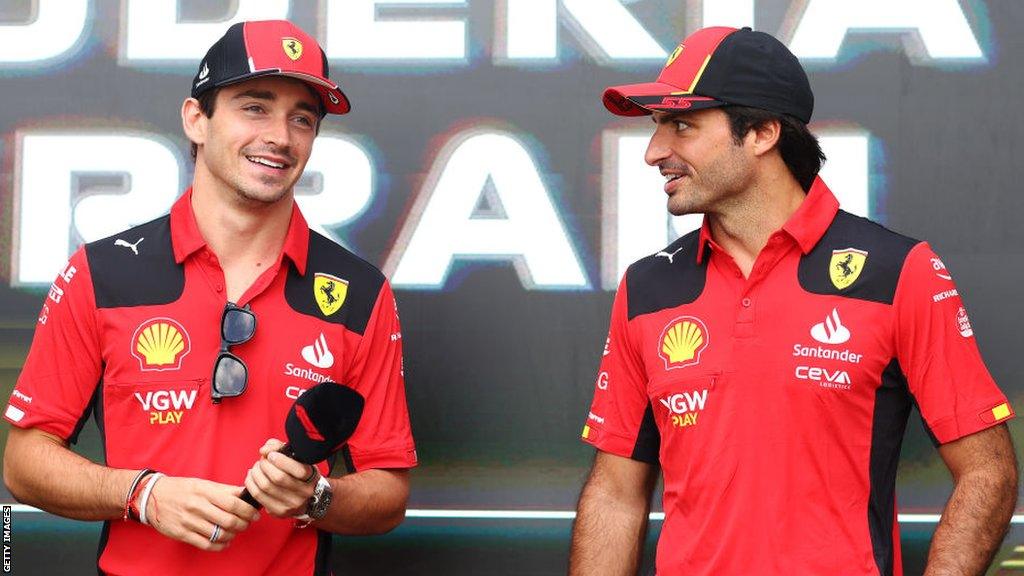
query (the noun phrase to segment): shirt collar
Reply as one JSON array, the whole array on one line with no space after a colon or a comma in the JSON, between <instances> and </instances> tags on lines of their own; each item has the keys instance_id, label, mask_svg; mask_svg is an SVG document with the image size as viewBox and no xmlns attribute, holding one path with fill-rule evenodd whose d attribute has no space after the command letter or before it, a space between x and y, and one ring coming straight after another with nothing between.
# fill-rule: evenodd
<instances>
[{"instance_id":1,"label":"shirt collar","mask_svg":"<svg viewBox=\"0 0 1024 576\"><path fill-rule=\"evenodd\" d=\"M171 237L175 260L179 264L183 263L187 258L208 245L200 232L191 206L192 188L190 187L172 206L170 214ZM292 261L300 275L305 275L309 238L309 228L296 203L293 200L293 209L282 252Z\"/></svg>"},{"instance_id":2,"label":"shirt collar","mask_svg":"<svg viewBox=\"0 0 1024 576\"><path fill-rule=\"evenodd\" d=\"M799 207L783 226L782 229L795 240L804 254L809 253L821 238L832 222L839 208L839 204L837 200L820 176L816 176L809 191ZM708 218L705 216L700 230L698 247L696 258L698 264L702 264L705 252L709 245L718 248L711 236Z\"/></svg>"},{"instance_id":3,"label":"shirt collar","mask_svg":"<svg viewBox=\"0 0 1024 576\"><path fill-rule=\"evenodd\" d=\"M804 254L809 253L823 236L833 220L839 209L839 203L833 194L820 177L816 177L806 197L797 210L783 226L783 230L795 240Z\"/></svg>"}]
</instances>

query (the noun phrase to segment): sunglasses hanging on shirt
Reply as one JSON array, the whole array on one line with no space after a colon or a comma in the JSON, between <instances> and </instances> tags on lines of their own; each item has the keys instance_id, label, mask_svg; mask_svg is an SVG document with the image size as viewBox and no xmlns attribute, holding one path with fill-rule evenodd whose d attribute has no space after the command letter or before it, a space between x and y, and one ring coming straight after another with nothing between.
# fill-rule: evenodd
<instances>
[{"instance_id":1,"label":"sunglasses hanging on shirt","mask_svg":"<svg viewBox=\"0 0 1024 576\"><path fill-rule=\"evenodd\" d=\"M253 337L256 327L256 316L247 306L239 307L231 302L227 302L222 314L221 325L221 346L213 370L211 390L212 402L219 403L222 398L241 396L247 388L248 372L245 361L229 351L231 347L245 343Z\"/></svg>"}]
</instances>

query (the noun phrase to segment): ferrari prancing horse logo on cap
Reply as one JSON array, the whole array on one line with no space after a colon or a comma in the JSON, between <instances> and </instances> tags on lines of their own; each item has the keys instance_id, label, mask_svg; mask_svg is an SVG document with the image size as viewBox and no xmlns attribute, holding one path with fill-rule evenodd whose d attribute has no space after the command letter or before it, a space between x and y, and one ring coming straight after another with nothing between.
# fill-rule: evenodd
<instances>
[{"instance_id":1,"label":"ferrari prancing horse logo on cap","mask_svg":"<svg viewBox=\"0 0 1024 576\"><path fill-rule=\"evenodd\" d=\"M282 39L282 46L285 53L291 60L295 61L302 57L303 47L301 41L291 37L286 37Z\"/></svg>"},{"instance_id":2,"label":"ferrari prancing horse logo on cap","mask_svg":"<svg viewBox=\"0 0 1024 576\"><path fill-rule=\"evenodd\" d=\"M322 313L326 316L330 316L339 310L343 305L347 295L348 285L348 281L325 273L316 273L314 279L314 297Z\"/></svg>"},{"instance_id":3,"label":"ferrari prancing horse logo on cap","mask_svg":"<svg viewBox=\"0 0 1024 576\"><path fill-rule=\"evenodd\" d=\"M842 290L853 284L858 278L863 268L869 252L851 248L833 251L829 267L830 278L833 284L837 289Z\"/></svg>"},{"instance_id":4,"label":"ferrari prancing horse logo on cap","mask_svg":"<svg viewBox=\"0 0 1024 576\"><path fill-rule=\"evenodd\" d=\"M685 47L683 44L681 44L675 48L675 49L668 58L664 66L666 68L672 65L672 64L679 56Z\"/></svg>"}]
</instances>

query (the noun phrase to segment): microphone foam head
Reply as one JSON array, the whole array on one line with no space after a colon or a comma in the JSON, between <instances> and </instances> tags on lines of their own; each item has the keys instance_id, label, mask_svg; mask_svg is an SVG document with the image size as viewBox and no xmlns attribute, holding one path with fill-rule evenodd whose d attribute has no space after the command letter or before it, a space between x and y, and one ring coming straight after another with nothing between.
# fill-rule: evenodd
<instances>
[{"instance_id":1,"label":"microphone foam head","mask_svg":"<svg viewBox=\"0 0 1024 576\"><path fill-rule=\"evenodd\" d=\"M354 432L363 411L364 399L358 392L346 386L333 382L325 381L309 389L300 396L289 411L285 425L288 441L294 454L293 459L306 464L314 464L322 461L339 448Z\"/></svg>"}]
</instances>

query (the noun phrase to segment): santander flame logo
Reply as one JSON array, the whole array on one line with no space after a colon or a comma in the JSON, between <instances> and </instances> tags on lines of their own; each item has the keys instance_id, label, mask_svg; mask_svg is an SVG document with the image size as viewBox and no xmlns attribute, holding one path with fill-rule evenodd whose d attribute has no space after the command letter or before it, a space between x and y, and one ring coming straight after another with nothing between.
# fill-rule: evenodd
<instances>
[{"instance_id":1,"label":"santander flame logo","mask_svg":"<svg viewBox=\"0 0 1024 576\"><path fill-rule=\"evenodd\" d=\"M841 344L847 342L851 336L850 331L842 323L837 310L834 308L829 316L822 322L814 325L811 329L810 333L813 338L819 342L826 344Z\"/></svg>"}]
</instances>

